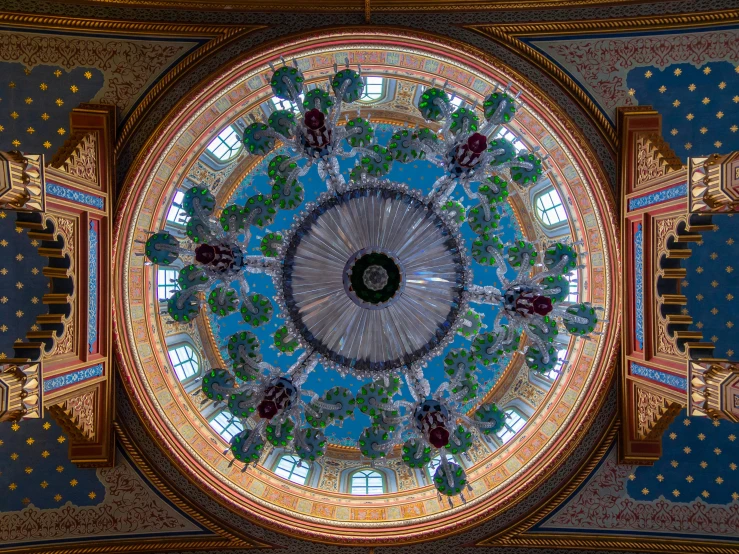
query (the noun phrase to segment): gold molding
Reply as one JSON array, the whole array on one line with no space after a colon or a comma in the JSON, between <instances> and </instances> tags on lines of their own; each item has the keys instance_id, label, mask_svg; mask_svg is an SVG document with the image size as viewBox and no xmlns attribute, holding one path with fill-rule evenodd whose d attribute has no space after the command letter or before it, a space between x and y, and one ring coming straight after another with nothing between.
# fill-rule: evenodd
<instances>
[{"instance_id":1,"label":"gold molding","mask_svg":"<svg viewBox=\"0 0 739 554\"><path fill-rule=\"evenodd\" d=\"M618 142L615 124L610 121L579 84L556 64L517 37L553 36L592 33L606 34L620 32L659 30L689 27L691 29L739 21L739 10L722 10L712 12L666 16L627 18L618 20L604 19L599 20L505 25L469 25L464 27L496 42L530 61L557 82L595 122L615 156Z\"/></svg>"}]
</instances>

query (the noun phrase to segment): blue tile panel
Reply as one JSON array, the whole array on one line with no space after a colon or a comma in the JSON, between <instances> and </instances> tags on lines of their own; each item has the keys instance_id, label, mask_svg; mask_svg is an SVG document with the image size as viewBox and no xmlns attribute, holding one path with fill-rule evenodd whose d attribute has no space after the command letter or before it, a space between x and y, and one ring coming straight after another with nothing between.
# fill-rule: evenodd
<instances>
[{"instance_id":1,"label":"blue tile panel","mask_svg":"<svg viewBox=\"0 0 739 554\"><path fill-rule=\"evenodd\" d=\"M687 196L688 189L687 184L682 184L646 195L629 199L628 206L629 211L631 211L664 202Z\"/></svg>"},{"instance_id":2,"label":"blue tile panel","mask_svg":"<svg viewBox=\"0 0 739 554\"><path fill-rule=\"evenodd\" d=\"M24 420L16 424L3 423L0 442L0 506L0 513L28 509L33 510L64 509L66 502L78 506L95 506L105 499L106 490L95 469L81 469L69 461L67 436L52 418L42 419ZM39 524L45 517L36 513ZM26 552L34 550L30 548Z\"/></svg>"},{"instance_id":3,"label":"blue tile panel","mask_svg":"<svg viewBox=\"0 0 739 554\"><path fill-rule=\"evenodd\" d=\"M635 280L635 337L640 349L643 349L644 336L643 319L643 278L643 234L642 225L639 224L633 238L634 242L634 258Z\"/></svg>"},{"instance_id":4,"label":"blue tile panel","mask_svg":"<svg viewBox=\"0 0 739 554\"><path fill-rule=\"evenodd\" d=\"M93 352L94 346L97 340L98 320L98 276L99 254L97 223L92 220L89 225L88 248L89 246L88 265L88 340L89 352Z\"/></svg>"},{"instance_id":5,"label":"blue tile panel","mask_svg":"<svg viewBox=\"0 0 739 554\"><path fill-rule=\"evenodd\" d=\"M683 390L687 390L687 379L677 376L651 368L643 366L634 362L630 362L631 374L635 375L679 389Z\"/></svg>"},{"instance_id":6,"label":"blue tile panel","mask_svg":"<svg viewBox=\"0 0 739 554\"><path fill-rule=\"evenodd\" d=\"M104 209L104 200L102 197L86 193L53 183L46 183L46 194L77 203L93 207L102 210Z\"/></svg>"},{"instance_id":7,"label":"blue tile panel","mask_svg":"<svg viewBox=\"0 0 739 554\"><path fill-rule=\"evenodd\" d=\"M732 62L713 62L696 67L690 63L674 64L661 68L655 66L634 68L627 74L627 87L632 90L639 105L650 105L663 116L663 128L662 133L676 154L685 163L688 157L704 156L714 153L726 153L739 149L739 72L735 66L736 60Z\"/></svg>"},{"instance_id":8,"label":"blue tile panel","mask_svg":"<svg viewBox=\"0 0 739 554\"><path fill-rule=\"evenodd\" d=\"M658 500L661 496L673 502L691 502L698 499L707 504L737 504L739 497L739 425L723 420L714 421L706 417L687 417L684 409L663 434L662 441L663 452L661 458L651 466L639 466L627 482L627 492L632 498L642 500Z\"/></svg>"},{"instance_id":9,"label":"blue tile panel","mask_svg":"<svg viewBox=\"0 0 739 554\"><path fill-rule=\"evenodd\" d=\"M43 386L44 392L48 393L54 390L70 385L85 381L103 375L103 364L97 364L97 365L82 369L63 375L49 379L44 381Z\"/></svg>"}]
</instances>

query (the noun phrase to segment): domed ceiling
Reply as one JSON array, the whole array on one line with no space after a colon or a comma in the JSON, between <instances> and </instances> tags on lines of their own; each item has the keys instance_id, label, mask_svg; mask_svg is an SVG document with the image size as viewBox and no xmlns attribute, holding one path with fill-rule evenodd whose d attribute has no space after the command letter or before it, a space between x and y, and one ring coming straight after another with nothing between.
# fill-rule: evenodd
<instances>
[{"instance_id":1,"label":"domed ceiling","mask_svg":"<svg viewBox=\"0 0 739 554\"><path fill-rule=\"evenodd\" d=\"M430 39L381 32L366 35L330 34L255 52L206 81L160 126L126 184L117 234L119 344L125 385L153 435L195 483L239 514L282 532L329 541L423 540L473 524L511 506L544 481L579 440L602 401L615 362L618 260L614 258L615 222L599 166L567 116L522 77L495 60ZM538 392L525 391L520 376L538 385ZM354 479L363 479L363 492L355 492Z\"/></svg>"}]
</instances>

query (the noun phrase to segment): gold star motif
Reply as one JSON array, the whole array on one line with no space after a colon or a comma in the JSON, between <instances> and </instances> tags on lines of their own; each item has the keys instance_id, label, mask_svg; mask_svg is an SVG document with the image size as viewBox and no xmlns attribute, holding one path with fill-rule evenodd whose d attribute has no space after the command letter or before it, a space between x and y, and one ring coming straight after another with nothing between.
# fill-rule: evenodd
<instances>
[{"instance_id":1,"label":"gold star motif","mask_svg":"<svg viewBox=\"0 0 739 554\"><path fill-rule=\"evenodd\" d=\"M735 95L732 99L734 102L735 103L739 103L739 95Z\"/></svg>"},{"instance_id":2,"label":"gold star motif","mask_svg":"<svg viewBox=\"0 0 739 554\"><path fill-rule=\"evenodd\" d=\"M686 117L687 120L692 121L694 119L694 115L692 113L688 113Z\"/></svg>"},{"instance_id":3,"label":"gold star motif","mask_svg":"<svg viewBox=\"0 0 739 554\"><path fill-rule=\"evenodd\" d=\"M696 85L691 83L688 88L689 91L692 92L696 90Z\"/></svg>"},{"instance_id":4,"label":"gold star motif","mask_svg":"<svg viewBox=\"0 0 739 554\"><path fill-rule=\"evenodd\" d=\"M39 299L35 296L31 298L31 302L34 304L37 304L39 301Z\"/></svg>"},{"instance_id":5,"label":"gold star motif","mask_svg":"<svg viewBox=\"0 0 739 554\"><path fill-rule=\"evenodd\" d=\"M16 285L15 285L18 290L19 288L19 290L23 288L23 286L24 286L22 282L17 282Z\"/></svg>"},{"instance_id":6,"label":"gold star motif","mask_svg":"<svg viewBox=\"0 0 739 554\"><path fill-rule=\"evenodd\" d=\"M48 89L48 85L46 83L42 83L40 84L40 88L42 91L46 91Z\"/></svg>"},{"instance_id":7,"label":"gold star motif","mask_svg":"<svg viewBox=\"0 0 739 554\"><path fill-rule=\"evenodd\" d=\"M4 131L5 130L3 126L1 124L0 126L0 132Z\"/></svg>"},{"instance_id":8,"label":"gold star motif","mask_svg":"<svg viewBox=\"0 0 739 554\"><path fill-rule=\"evenodd\" d=\"M45 121L46 121L51 118L50 117L48 114L49 113L44 112L41 116L41 118Z\"/></svg>"},{"instance_id":9,"label":"gold star motif","mask_svg":"<svg viewBox=\"0 0 739 554\"><path fill-rule=\"evenodd\" d=\"M717 447L713 451L716 455L720 455L722 453L721 449Z\"/></svg>"},{"instance_id":10,"label":"gold star motif","mask_svg":"<svg viewBox=\"0 0 739 554\"><path fill-rule=\"evenodd\" d=\"M51 455L50 454L47 450L44 450L41 455L43 456L41 457L47 458Z\"/></svg>"},{"instance_id":11,"label":"gold star motif","mask_svg":"<svg viewBox=\"0 0 739 554\"><path fill-rule=\"evenodd\" d=\"M672 136L676 136L678 134L678 130L674 128L670 131L672 135Z\"/></svg>"},{"instance_id":12,"label":"gold star motif","mask_svg":"<svg viewBox=\"0 0 739 554\"><path fill-rule=\"evenodd\" d=\"M673 468L677 468L679 464L676 460L672 460L671 463L671 464Z\"/></svg>"},{"instance_id":13,"label":"gold star motif","mask_svg":"<svg viewBox=\"0 0 739 554\"><path fill-rule=\"evenodd\" d=\"M44 489L48 487L48 483L46 481L42 481L40 484L40 486Z\"/></svg>"},{"instance_id":14,"label":"gold star motif","mask_svg":"<svg viewBox=\"0 0 739 554\"><path fill-rule=\"evenodd\" d=\"M24 313L23 311L19 310L15 312L15 315L19 318L23 317Z\"/></svg>"},{"instance_id":15,"label":"gold star motif","mask_svg":"<svg viewBox=\"0 0 739 554\"><path fill-rule=\"evenodd\" d=\"M37 324L33 324L31 327L32 332L33 331L37 331L41 329L40 328Z\"/></svg>"},{"instance_id":16,"label":"gold star motif","mask_svg":"<svg viewBox=\"0 0 739 554\"><path fill-rule=\"evenodd\" d=\"M645 72L645 76L648 80L649 77L650 79L653 74L650 70L649 70Z\"/></svg>"},{"instance_id":17,"label":"gold star motif","mask_svg":"<svg viewBox=\"0 0 739 554\"><path fill-rule=\"evenodd\" d=\"M60 502L62 500L62 496L61 495L57 493L54 497L54 500L58 502Z\"/></svg>"},{"instance_id":18,"label":"gold star motif","mask_svg":"<svg viewBox=\"0 0 739 554\"><path fill-rule=\"evenodd\" d=\"M705 75L709 75L711 72L711 71L710 67L706 66L703 70L703 72Z\"/></svg>"},{"instance_id":19,"label":"gold star motif","mask_svg":"<svg viewBox=\"0 0 739 554\"><path fill-rule=\"evenodd\" d=\"M31 437L29 437L26 441L26 443L30 446L34 444L36 440Z\"/></svg>"},{"instance_id":20,"label":"gold star motif","mask_svg":"<svg viewBox=\"0 0 739 554\"><path fill-rule=\"evenodd\" d=\"M731 442L734 442L736 440L736 436L734 434L730 434L728 437Z\"/></svg>"},{"instance_id":21,"label":"gold star motif","mask_svg":"<svg viewBox=\"0 0 739 554\"><path fill-rule=\"evenodd\" d=\"M32 274L36 275L40 272L39 271L36 267L32 268L31 273L32 271Z\"/></svg>"},{"instance_id":22,"label":"gold star motif","mask_svg":"<svg viewBox=\"0 0 739 554\"><path fill-rule=\"evenodd\" d=\"M717 148L721 148L722 144L722 142L720 141L716 141L714 144L715 147Z\"/></svg>"},{"instance_id":23,"label":"gold star motif","mask_svg":"<svg viewBox=\"0 0 739 554\"><path fill-rule=\"evenodd\" d=\"M9 486L9 488L11 491L15 491L17 489L17 485L15 483L11 483Z\"/></svg>"},{"instance_id":24,"label":"gold star motif","mask_svg":"<svg viewBox=\"0 0 739 554\"><path fill-rule=\"evenodd\" d=\"M656 477L656 479L660 482L664 481L664 476L662 474L658 474Z\"/></svg>"},{"instance_id":25,"label":"gold star motif","mask_svg":"<svg viewBox=\"0 0 739 554\"><path fill-rule=\"evenodd\" d=\"M26 467L24 471L25 471L26 474L31 474L33 472L33 468L30 467Z\"/></svg>"},{"instance_id":26,"label":"gold star motif","mask_svg":"<svg viewBox=\"0 0 739 554\"><path fill-rule=\"evenodd\" d=\"M91 500L96 498L96 493L94 492L90 492L88 495L88 496Z\"/></svg>"},{"instance_id":27,"label":"gold star motif","mask_svg":"<svg viewBox=\"0 0 739 554\"><path fill-rule=\"evenodd\" d=\"M75 93L79 90L77 86L73 85L70 88L70 90L74 93Z\"/></svg>"},{"instance_id":28,"label":"gold star motif","mask_svg":"<svg viewBox=\"0 0 739 554\"><path fill-rule=\"evenodd\" d=\"M703 274L701 273L705 270L700 266L696 268L696 272L699 274Z\"/></svg>"},{"instance_id":29,"label":"gold star motif","mask_svg":"<svg viewBox=\"0 0 739 554\"><path fill-rule=\"evenodd\" d=\"M57 78L61 76L62 74L62 73L58 68L54 73L54 74Z\"/></svg>"},{"instance_id":30,"label":"gold star motif","mask_svg":"<svg viewBox=\"0 0 739 554\"><path fill-rule=\"evenodd\" d=\"M737 127L737 125L732 125L730 128L731 132L737 132L738 129L739 131L739 127Z\"/></svg>"},{"instance_id":31,"label":"gold star motif","mask_svg":"<svg viewBox=\"0 0 739 554\"><path fill-rule=\"evenodd\" d=\"M721 484L725 481L723 480L720 476L716 478L715 482L720 485Z\"/></svg>"},{"instance_id":32,"label":"gold star motif","mask_svg":"<svg viewBox=\"0 0 739 554\"><path fill-rule=\"evenodd\" d=\"M32 134L36 131L35 130L33 127L29 127L27 130L27 133Z\"/></svg>"},{"instance_id":33,"label":"gold star motif","mask_svg":"<svg viewBox=\"0 0 739 554\"><path fill-rule=\"evenodd\" d=\"M61 443L60 444L64 443L66 439L64 439L66 438L62 435L57 438L57 442Z\"/></svg>"},{"instance_id":34,"label":"gold star motif","mask_svg":"<svg viewBox=\"0 0 739 554\"><path fill-rule=\"evenodd\" d=\"M679 497L680 495L680 491L676 489L675 488L672 492L672 493L675 497Z\"/></svg>"},{"instance_id":35,"label":"gold star motif","mask_svg":"<svg viewBox=\"0 0 739 554\"><path fill-rule=\"evenodd\" d=\"M57 466L56 470L58 473L62 473L64 471L64 467L60 465L58 466Z\"/></svg>"},{"instance_id":36,"label":"gold star motif","mask_svg":"<svg viewBox=\"0 0 739 554\"><path fill-rule=\"evenodd\" d=\"M50 429L51 425L49 422L45 422L43 426L43 429L46 430Z\"/></svg>"},{"instance_id":37,"label":"gold star motif","mask_svg":"<svg viewBox=\"0 0 739 554\"><path fill-rule=\"evenodd\" d=\"M705 436L703 433L701 433L697 435L697 438L702 441L705 440L706 437Z\"/></svg>"},{"instance_id":38,"label":"gold star motif","mask_svg":"<svg viewBox=\"0 0 739 554\"><path fill-rule=\"evenodd\" d=\"M19 457L20 456L16 453L12 453L11 456L10 456L13 461L16 461Z\"/></svg>"},{"instance_id":39,"label":"gold star motif","mask_svg":"<svg viewBox=\"0 0 739 554\"><path fill-rule=\"evenodd\" d=\"M630 88L629 90L628 88L628 93L630 96L634 96L636 91L632 88Z\"/></svg>"},{"instance_id":40,"label":"gold star motif","mask_svg":"<svg viewBox=\"0 0 739 554\"><path fill-rule=\"evenodd\" d=\"M713 335L710 340L715 343L716 342L717 342L719 338L715 335Z\"/></svg>"},{"instance_id":41,"label":"gold star motif","mask_svg":"<svg viewBox=\"0 0 739 554\"><path fill-rule=\"evenodd\" d=\"M675 440L677 438L677 434L673 432L671 432L669 436L669 437L671 440Z\"/></svg>"},{"instance_id":42,"label":"gold star motif","mask_svg":"<svg viewBox=\"0 0 739 554\"><path fill-rule=\"evenodd\" d=\"M48 149L49 148L53 145L47 140L43 144L44 147Z\"/></svg>"},{"instance_id":43,"label":"gold star motif","mask_svg":"<svg viewBox=\"0 0 739 554\"><path fill-rule=\"evenodd\" d=\"M707 462L703 461L701 461L700 465L702 469L706 469L707 465L708 466Z\"/></svg>"},{"instance_id":44,"label":"gold star motif","mask_svg":"<svg viewBox=\"0 0 739 554\"><path fill-rule=\"evenodd\" d=\"M20 146L21 142L17 139L15 139L10 143L13 144L16 148Z\"/></svg>"},{"instance_id":45,"label":"gold star motif","mask_svg":"<svg viewBox=\"0 0 739 554\"><path fill-rule=\"evenodd\" d=\"M37 247L40 243L35 239L31 241L32 246Z\"/></svg>"},{"instance_id":46,"label":"gold star motif","mask_svg":"<svg viewBox=\"0 0 739 554\"><path fill-rule=\"evenodd\" d=\"M729 238L726 242L726 244L731 246L732 244L733 246L734 240L733 238Z\"/></svg>"},{"instance_id":47,"label":"gold star motif","mask_svg":"<svg viewBox=\"0 0 739 554\"><path fill-rule=\"evenodd\" d=\"M0 298L0 302L2 302L4 304L8 302L8 298L5 296L1 297Z\"/></svg>"},{"instance_id":48,"label":"gold star motif","mask_svg":"<svg viewBox=\"0 0 739 554\"><path fill-rule=\"evenodd\" d=\"M17 87L16 86L15 82L11 81L9 84L9 88L13 89L13 88Z\"/></svg>"},{"instance_id":49,"label":"gold star motif","mask_svg":"<svg viewBox=\"0 0 739 554\"><path fill-rule=\"evenodd\" d=\"M701 128L700 129L701 134L706 134L708 130L705 126Z\"/></svg>"},{"instance_id":50,"label":"gold star motif","mask_svg":"<svg viewBox=\"0 0 739 554\"><path fill-rule=\"evenodd\" d=\"M701 493L704 498L708 498L710 496L710 492L709 494L708 491L705 490Z\"/></svg>"},{"instance_id":51,"label":"gold star motif","mask_svg":"<svg viewBox=\"0 0 739 554\"><path fill-rule=\"evenodd\" d=\"M718 309L715 307L711 309L711 313L714 315L716 315L718 313Z\"/></svg>"},{"instance_id":52,"label":"gold star motif","mask_svg":"<svg viewBox=\"0 0 739 554\"><path fill-rule=\"evenodd\" d=\"M708 105L710 102L710 98L706 97L704 97L702 101L702 102L704 105Z\"/></svg>"},{"instance_id":53,"label":"gold star motif","mask_svg":"<svg viewBox=\"0 0 739 554\"><path fill-rule=\"evenodd\" d=\"M31 97L26 97L24 101L27 105L28 105L32 104L33 100Z\"/></svg>"},{"instance_id":54,"label":"gold star motif","mask_svg":"<svg viewBox=\"0 0 739 554\"><path fill-rule=\"evenodd\" d=\"M719 286L719 283L715 280L711 282L712 287L715 288Z\"/></svg>"},{"instance_id":55,"label":"gold star motif","mask_svg":"<svg viewBox=\"0 0 739 554\"><path fill-rule=\"evenodd\" d=\"M660 93L663 93L668 89L663 85L658 89Z\"/></svg>"},{"instance_id":56,"label":"gold star motif","mask_svg":"<svg viewBox=\"0 0 739 554\"><path fill-rule=\"evenodd\" d=\"M0 331L5 332L7 332L8 328L7 326L3 324L4 325L0 326Z\"/></svg>"},{"instance_id":57,"label":"gold star motif","mask_svg":"<svg viewBox=\"0 0 739 554\"><path fill-rule=\"evenodd\" d=\"M733 356L734 352L732 349L728 349L730 350L727 350L727 354L729 357Z\"/></svg>"},{"instance_id":58,"label":"gold star motif","mask_svg":"<svg viewBox=\"0 0 739 554\"><path fill-rule=\"evenodd\" d=\"M683 451L687 454L690 454L692 451L693 450L689 447L684 447Z\"/></svg>"},{"instance_id":59,"label":"gold star motif","mask_svg":"<svg viewBox=\"0 0 739 554\"><path fill-rule=\"evenodd\" d=\"M704 297L703 296L703 295L699 293L700 294L696 295L696 299L699 301L702 301Z\"/></svg>"},{"instance_id":60,"label":"gold star motif","mask_svg":"<svg viewBox=\"0 0 739 554\"><path fill-rule=\"evenodd\" d=\"M689 474L686 478L686 480L688 483L692 483L694 480L695 479L691 476Z\"/></svg>"},{"instance_id":61,"label":"gold star motif","mask_svg":"<svg viewBox=\"0 0 739 554\"><path fill-rule=\"evenodd\" d=\"M692 143L689 142L684 145L684 146L686 150L690 150L692 147Z\"/></svg>"},{"instance_id":62,"label":"gold star motif","mask_svg":"<svg viewBox=\"0 0 739 554\"><path fill-rule=\"evenodd\" d=\"M30 504L31 500L27 497L26 497L21 500L22 504L26 505Z\"/></svg>"},{"instance_id":63,"label":"gold star motif","mask_svg":"<svg viewBox=\"0 0 739 554\"><path fill-rule=\"evenodd\" d=\"M729 464L730 469L733 471L735 471L737 469L737 465L733 462Z\"/></svg>"},{"instance_id":64,"label":"gold star motif","mask_svg":"<svg viewBox=\"0 0 739 554\"><path fill-rule=\"evenodd\" d=\"M64 103L64 102L61 98L57 98L55 102L57 105L57 106L61 107Z\"/></svg>"},{"instance_id":65,"label":"gold star motif","mask_svg":"<svg viewBox=\"0 0 739 554\"><path fill-rule=\"evenodd\" d=\"M14 258L18 261L22 261L24 258L25 257L21 254L19 254Z\"/></svg>"},{"instance_id":66,"label":"gold star motif","mask_svg":"<svg viewBox=\"0 0 739 554\"><path fill-rule=\"evenodd\" d=\"M90 71L86 71L84 74L84 77L89 80L92 76L92 73Z\"/></svg>"},{"instance_id":67,"label":"gold star motif","mask_svg":"<svg viewBox=\"0 0 739 554\"><path fill-rule=\"evenodd\" d=\"M635 474L631 473L628 477L628 478L630 481L634 481L636 478Z\"/></svg>"},{"instance_id":68,"label":"gold star motif","mask_svg":"<svg viewBox=\"0 0 739 554\"><path fill-rule=\"evenodd\" d=\"M648 490L645 486L645 488L643 488L641 492L643 493L641 494L648 495L649 493L649 488Z\"/></svg>"},{"instance_id":69,"label":"gold star motif","mask_svg":"<svg viewBox=\"0 0 739 554\"><path fill-rule=\"evenodd\" d=\"M671 104L675 107L679 107L681 105L680 101L676 99L677 100L673 101L673 104Z\"/></svg>"},{"instance_id":70,"label":"gold star motif","mask_svg":"<svg viewBox=\"0 0 739 554\"><path fill-rule=\"evenodd\" d=\"M720 82L718 86L721 90L725 89L727 85L726 84L723 80L722 82Z\"/></svg>"},{"instance_id":71,"label":"gold star motif","mask_svg":"<svg viewBox=\"0 0 739 554\"><path fill-rule=\"evenodd\" d=\"M732 495L733 500L737 501L738 499L739 501L739 494L737 492L733 492Z\"/></svg>"},{"instance_id":72,"label":"gold star motif","mask_svg":"<svg viewBox=\"0 0 739 554\"><path fill-rule=\"evenodd\" d=\"M66 132L64 128L59 128L57 131L58 134L60 135L64 135Z\"/></svg>"},{"instance_id":73,"label":"gold star motif","mask_svg":"<svg viewBox=\"0 0 739 554\"><path fill-rule=\"evenodd\" d=\"M717 118L720 119L724 117L724 113L722 111L718 111L716 115Z\"/></svg>"},{"instance_id":74,"label":"gold star motif","mask_svg":"<svg viewBox=\"0 0 739 554\"><path fill-rule=\"evenodd\" d=\"M676 76L680 76L682 74L682 70L680 68L676 68L674 71L674 75Z\"/></svg>"},{"instance_id":75,"label":"gold star motif","mask_svg":"<svg viewBox=\"0 0 739 554\"><path fill-rule=\"evenodd\" d=\"M70 481L70 485L73 487L75 487L78 483L79 482L75 479L73 479Z\"/></svg>"},{"instance_id":76,"label":"gold star motif","mask_svg":"<svg viewBox=\"0 0 739 554\"><path fill-rule=\"evenodd\" d=\"M728 321L727 320L726 327L730 329L733 328L734 324L732 323L734 322Z\"/></svg>"}]
</instances>

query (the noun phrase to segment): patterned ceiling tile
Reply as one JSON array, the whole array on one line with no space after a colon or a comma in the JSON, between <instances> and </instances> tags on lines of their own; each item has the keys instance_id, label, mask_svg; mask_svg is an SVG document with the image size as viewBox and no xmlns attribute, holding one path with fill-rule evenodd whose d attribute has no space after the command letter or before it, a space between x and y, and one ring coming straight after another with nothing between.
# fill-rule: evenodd
<instances>
[{"instance_id":1,"label":"patterned ceiling tile","mask_svg":"<svg viewBox=\"0 0 739 554\"><path fill-rule=\"evenodd\" d=\"M32 505L39 509L59 508L68 502L77 506L92 506L104 501L105 488L94 469L80 469L69 461L67 437L52 418L44 420L27 420L12 424L6 423L0 424L0 490L0 513L20 510Z\"/></svg>"},{"instance_id":2,"label":"patterned ceiling tile","mask_svg":"<svg viewBox=\"0 0 739 554\"><path fill-rule=\"evenodd\" d=\"M734 359L739 352L736 339L735 325L739 326L739 253L739 217L728 215L714 215L713 220L717 227L716 231L702 233L702 241L689 246L692 251L691 257L681 262L688 272L681 284L681 293L687 297L686 313L694 319L689 329L702 332L705 341L712 341L715 345L714 353L716 357ZM739 473L735 478L739 481Z\"/></svg>"},{"instance_id":3,"label":"patterned ceiling tile","mask_svg":"<svg viewBox=\"0 0 739 554\"><path fill-rule=\"evenodd\" d=\"M739 149L739 67L730 62L717 62L698 66L687 64L673 64L663 68L648 66L630 70L627 79L628 93L642 105L652 105L663 117L663 135L678 156L684 161L690 156L702 156L714 153L726 153Z\"/></svg>"},{"instance_id":4,"label":"patterned ceiling tile","mask_svg":"<svg viewBox=\"0 0 739 554\"><path fill-rule=\"evenodd\" d=\"M687 417L684 409L666 431L663 437L663 455L653 466L619 465L615 445L582 485L553 513L534 527L531 532L592 533L664 537L679 535L684 537L722 540L739 538L739 425L724 421L714 423L709 418Z\"/></svg>"},{"instance_id":5,"label":"patterned ceiling tile","mask_svg":"<svg viewBox=\"0 0 739 554\"><path fill-rule=\"evenodd\" d=\"M0 67L0 150L19 150L24 152L53 154L70 135L69 119L71 111L81 103L91 101L103 86L104 78L102 72L94 68L80 67L68 71L60 67L47 65L30 68L21 63L1 62Z\"/></svg>"}]
</instances>

